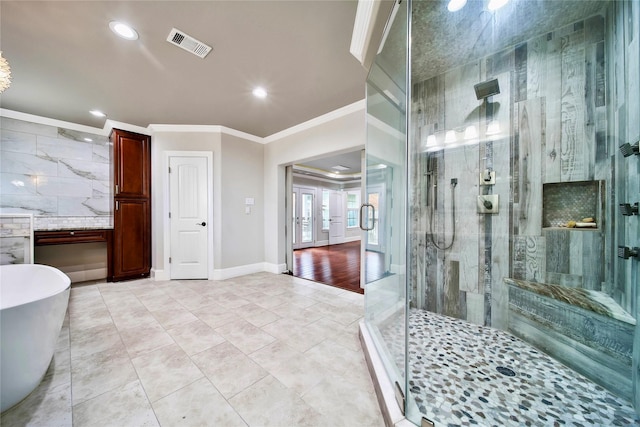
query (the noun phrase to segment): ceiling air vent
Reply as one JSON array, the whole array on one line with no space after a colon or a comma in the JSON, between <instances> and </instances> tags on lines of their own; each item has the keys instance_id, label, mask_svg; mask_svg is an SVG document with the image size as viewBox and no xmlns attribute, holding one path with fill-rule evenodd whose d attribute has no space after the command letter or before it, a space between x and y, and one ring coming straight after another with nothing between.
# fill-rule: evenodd
<instances>
[{"instance_id":1,"label":"ceiling air vent","mask_svg":"<svg viewBox=\"0 0 640 427\"><path fill-rule=\"evenodd\" d=\"M203 43L181 31L173 28L167 37L167 41L187 51L192 53L201 58L204 58L213 48Z\"/></svg>"}]
</instances>

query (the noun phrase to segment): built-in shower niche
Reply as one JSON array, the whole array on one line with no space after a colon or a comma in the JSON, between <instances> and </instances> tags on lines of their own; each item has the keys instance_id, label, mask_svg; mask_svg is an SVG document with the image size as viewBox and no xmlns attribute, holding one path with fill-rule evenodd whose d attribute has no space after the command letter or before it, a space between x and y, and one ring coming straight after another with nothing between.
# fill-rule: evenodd
<instances>
[{"instance_id":1,"label":"built-in shower niche","mask_svg":"<svg viewBox=\"0 0 640 427\"><path fill-rule=\"evenodd\" d=\"M602 217L605 189L605 181L579 181L574 182L548 183L543 185L543 228L563 228L572 222L576 223L574 229L586 229L601 228ZM586 218L594 218L595 227L587 225L581 221Z\"/></svg>"},{"instance_id":2,"label":"built-in shower niche","mask_svg":"<svg viewBox=\"0 0 640 427\"><path fill-rule=\"evenodd\" d=\"M604 223L603 213L605 181L581 181L579 182L549 183L543 185L543 228L542 233L545 244L545 261L546 269L543 282L574 288L580 288L598 291L603 289L605 280ZM594 222L585 222L592 218Z\"/></svg>"}]
</instances>

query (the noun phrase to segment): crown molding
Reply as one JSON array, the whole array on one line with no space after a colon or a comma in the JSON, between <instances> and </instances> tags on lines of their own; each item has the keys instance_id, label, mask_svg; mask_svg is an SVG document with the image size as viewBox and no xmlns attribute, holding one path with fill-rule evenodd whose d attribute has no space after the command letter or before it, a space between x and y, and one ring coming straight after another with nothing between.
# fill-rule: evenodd
<instances>
[{"instance_id":1,"label":"crown molding","mask_svg":"<svg viewBox=\"0 0 640 427\"><path fill-rule=\"evenodd\" d=\"M111 129L106 130L106 123L104 128L100 128L83 125L34 115L0 108L0 116L3 117L55 127L60 127L81 132L89 133L97 135L108 136Z\"/></svg>"},{"instance_id":2,"label":"crown molding","mask_svg":"<svg viewBox=\"0 0 640 427\"><path fill-rule=\"evenodd\" d=\"M105 123L105 129L108 135L113 129L118 129L151 136L152 132L147 126L147 128L123 122L116 121L109 119Z\"/></svg>"},{"instance_id":3,"label":"crown molding","mask_svg":"<svg viewBox=\"0 0 640 427\"><path fill-rule=\"evenodd\" d=\"M366 55L370 44L374 26L376 14L379 7L380 3L373 0L358 0L356 15L355 19L350 47L350 53L362 64L364 64Z\"/></svg>"},{"instance_id":4,"label":"crown molding","mask_svg":"<svg viewBox=\"0 0 640 427\"><path fill-rule=\"evenodd\" d=\"M363 99L284 130L271 135L264 138L220 125L183 125L161 124L151 124L146 127L142 127L109 119L106 120L103 128L91 127L79 124L4 109L0 109L0 116L10 118L84 132L107 136L115 128L148 135L159 132L207 132L224 134L241 138L261 144L266 144L313 128L320 125L356 112L366 110L366 101Z\"/></svg>"},{"instance_id":5,"label":"crown molding","mask_svg":"<svg viewBox=\"0 0 640 427\"><path fill-rule=\"evenodd\" d=\"M270 143L295 134L308 130L325 123L348 115L360 111L364 111L366 107L366 102L365 99L358 101L307 121L284 130L271 135L264 138L265 143Z\"/></svg>"},{"instance_id":6,"label":"crown molding","mask_svg":"<svg viewBox=\"0 0 640 427\"><path fill-rule=\"evenodd\" d=\"M153 132L187 132L210 133L219 133L237 137L258 143L264 144L265 142L264 138L223 126L217 125L182 125L160 124L150 124L148 128Z\"/></svg>"}]
</instances>

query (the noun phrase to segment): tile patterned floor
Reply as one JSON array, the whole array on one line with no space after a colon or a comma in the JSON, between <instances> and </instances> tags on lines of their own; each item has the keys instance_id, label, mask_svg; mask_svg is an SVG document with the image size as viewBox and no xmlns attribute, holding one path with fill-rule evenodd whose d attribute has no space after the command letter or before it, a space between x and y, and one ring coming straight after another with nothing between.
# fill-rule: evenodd
<instances>
[{"instance_id":1,"label":"tile patterned floor","mask_svg":"<svg viewBox=\"0 0 640 427\"><path fill-rule=\"evenodd\" d=\"M68 312L53 361L41 385L20 404L2 414L0 420L2 426L204 426L384 426L358 337L358 323L363 315L363 295L284 275L260 273L223 281L174 281L158 282L147 280L117 283L102 283L72 288Z\"/></svg>"},{"instance_id":2,"label":"tile patterned floor","mask_svg":"<svg viewBox=\"0 0 640 427\"><path fill-rule=\"evenodd\" d=\"M410 391L424 417L443 425L525 426L639 426L640 420L630 404L531 346L508 333L422 310L412 309L409 314L409 361L411 368ZM393 322L381 331L387 343L400 349L404 348L404 342L398 342L393 337L403 336L401 322Z\"/></svg>"}]
</instances>

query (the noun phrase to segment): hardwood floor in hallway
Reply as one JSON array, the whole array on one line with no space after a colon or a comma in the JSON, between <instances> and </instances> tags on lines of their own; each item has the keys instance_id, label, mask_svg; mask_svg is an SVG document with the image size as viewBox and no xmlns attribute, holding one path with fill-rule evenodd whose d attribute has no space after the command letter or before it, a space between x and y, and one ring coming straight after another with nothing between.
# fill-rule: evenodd
<instances>
[{"instance_id":1,"label":"hardwood floor in hallway","mask_svg":"<svg viewBox=\"0 0 640 427\"><path fill-rule=\"evenodd\" d=\"M341 244L294 250L294 264L293 275L302 278L361 293L365 292L360 286L360 241ZM377 252L367 251L367 280L372 281L384 276L384 269L383 254Z\"/></svg>"}]
</instances>

